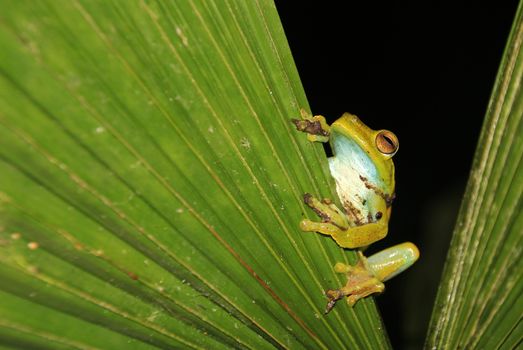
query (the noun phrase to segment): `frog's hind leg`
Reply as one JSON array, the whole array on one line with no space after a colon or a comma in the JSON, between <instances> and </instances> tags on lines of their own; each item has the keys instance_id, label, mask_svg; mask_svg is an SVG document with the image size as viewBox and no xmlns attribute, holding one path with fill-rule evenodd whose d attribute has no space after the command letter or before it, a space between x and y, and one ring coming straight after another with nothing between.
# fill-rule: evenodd
<instances>
[{"instance_id":1,"label":"frog's hind leg","mask_svg":"<svg viewBox=\"0 0 523 350\"><path fill-rule=\"evenodd\" d=\"M327 199L319 200L307 192L304 196L304 201L316 214L322 218L322 222L316 222L306 219L301 221L300 228L304 231L310 231L317 232L328 235L335 235L348 229L348 222L344 213L339 209L336 206L331 200Z\"/></svg>"}]
</instances>

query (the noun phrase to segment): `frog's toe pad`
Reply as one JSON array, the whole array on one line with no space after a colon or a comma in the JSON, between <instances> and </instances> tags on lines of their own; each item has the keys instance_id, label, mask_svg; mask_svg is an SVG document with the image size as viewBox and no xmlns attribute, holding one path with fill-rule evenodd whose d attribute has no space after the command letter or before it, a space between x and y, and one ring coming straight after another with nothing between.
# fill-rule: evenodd
<instances>
[{"instance_id":1,"label":"frog's toe pad","mask_svg":"<svg viewBox=\"0 0 523 350\"><path fill-rule=\"evenodd\" d=\"M334 269L336 273L347 273L351 270L351 266L343 263L338 262L338 263L335 264Z\"/></svg>"},{"instance_id":2,"label":"frog's toe pad","mask_svg":"<svg viewBox=\"0 0 523 350\"><path fill-rule=\"evenodd\" d=\"M345 293L341 290L337 289L339 290L327 290L325 293L329 301L328 302L324 313L326 314L330 312L335 305L337 301L344 297Z\"/></svg>"}]
</instances>

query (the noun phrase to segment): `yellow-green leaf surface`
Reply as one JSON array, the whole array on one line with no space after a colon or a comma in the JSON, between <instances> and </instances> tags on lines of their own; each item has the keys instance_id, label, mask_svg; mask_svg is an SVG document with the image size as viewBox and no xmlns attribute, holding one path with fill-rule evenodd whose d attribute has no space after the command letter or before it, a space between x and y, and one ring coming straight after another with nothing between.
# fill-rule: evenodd
<instances>
[{"instance_id":1,"label":"yellow-green leaf surface","mask_svg":"<svg viewBox=\"0 0 523 350\"><path fill-rule=\"evenodd\" d=\"M522 258L523 236L523 67L523 9L520 3L488 109L467 190L454 234L442 282L436 302L426 345L426 349L515 349L521 347L523 339L523 262Z\"/></svg>"},{"instance_id":2,"label":"yellow-green leaf surface","mask_svg":"<svg viewBox=\"0 0 523 350\"><path fill-rule=\"evenodd\" d=\"M345 282L333 272L334 262L351 260L354 253L340 249L330 238L299 232L298 223L305 216L315 217L301 201L304 192L333 198L332 186L322 145L309 143L304 135L295 131L290 120L309 108L272 1L36 1L2 0L0 16L0 345L9 348L67 349L182 348L215 349L242 348L377 349L390 347L372 299L363 300L352 310L342 302L328 316L323 315L326 300L322 291Z\"/></svg>"}]
</instances>

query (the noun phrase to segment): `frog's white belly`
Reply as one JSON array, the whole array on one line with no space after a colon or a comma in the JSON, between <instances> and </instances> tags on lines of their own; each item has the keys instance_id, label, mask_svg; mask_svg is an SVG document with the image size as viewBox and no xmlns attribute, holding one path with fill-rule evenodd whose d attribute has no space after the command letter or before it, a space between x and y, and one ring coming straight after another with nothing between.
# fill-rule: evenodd
<instances>
[{"instance_id":1,"label":"frog's white belly","mask_svg":"<svg viewBox=\"0 0 523 350\"><path fill-rule=\"evenodd\" d=\"M371 179L375 174L375 167L366 163L365 159L355 157L349 160L338 157L333 157L329 159L330 171L336 182L337 192L346 213L353 226L361 225L372 221L375 213L373 209L375 202L376 193L367 187L365 181L361 179Z\"/></svg>"}]
</instances>

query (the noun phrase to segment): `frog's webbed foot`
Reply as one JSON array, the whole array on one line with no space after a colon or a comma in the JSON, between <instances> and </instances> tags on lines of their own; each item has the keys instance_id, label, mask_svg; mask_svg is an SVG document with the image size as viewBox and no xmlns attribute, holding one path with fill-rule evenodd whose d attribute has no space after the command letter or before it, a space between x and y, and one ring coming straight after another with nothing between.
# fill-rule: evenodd
<instances>
[{"instance_id":1,"label":"frog's webbed foot","mask_svg":"<svg viewBox=\"0 0 523 350\"><path fill-rule=\"evenodd\" d=\"M328 313L334 306L336 302L346 296L348 304L352 307L358 300L375 293L381 293L385 289L384 285L376 276L372 270L368 265L367 260L360 251L358 251L359 259L358 263L354 266L347 265L342 263L337 263L334 268L337 273L345 273L347 276L347 282L345 286L335 290L327 290L325 293L329 300L325 312Z\"/></svg>"},{"instance_id":2,"label":"frog's webbed foot","mask_svg":"<svg viewBox=\"0 0 523 350\"><path fill-rule=\"evenodd\" d=\"M304 201L316 214L322 218L322 222L315 222L308 219L305 219L300 222L300 228L304 231L318 232L327 235L335 235L347 230L349 226L346 216L331 200L327 199L319 200L307 192L304 196Z\"/></svg>"},{"instance_id":3,"label":"frog's webbed foot","mask_svg":"<svg viewBox=\"0 0 523 350\"><path fill-rule=\"evenodd\" d=\"M307 137L309 141L316 142L326 142L329 140L330 132L330 128L326 121L324 117L320 115L310 116L303 108L301 111L302 119L292 119L292 122L296 125L297 130L308 133Z\"/></svg>"}]
</instances>

